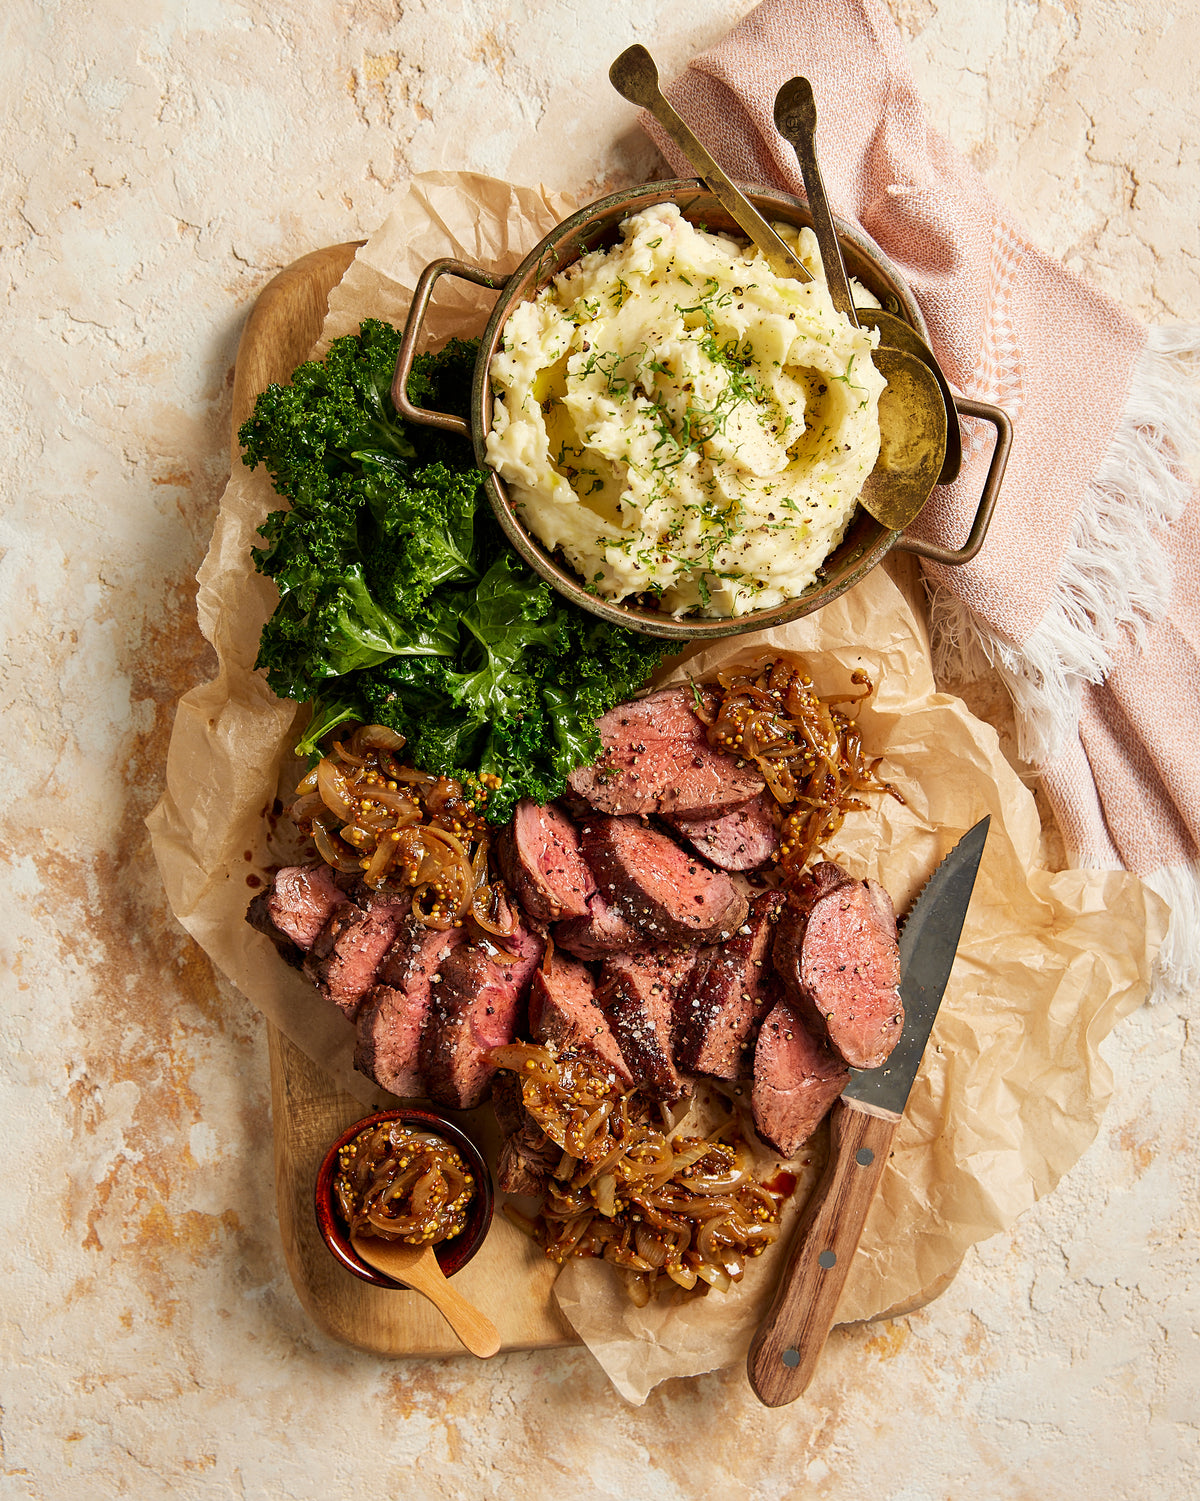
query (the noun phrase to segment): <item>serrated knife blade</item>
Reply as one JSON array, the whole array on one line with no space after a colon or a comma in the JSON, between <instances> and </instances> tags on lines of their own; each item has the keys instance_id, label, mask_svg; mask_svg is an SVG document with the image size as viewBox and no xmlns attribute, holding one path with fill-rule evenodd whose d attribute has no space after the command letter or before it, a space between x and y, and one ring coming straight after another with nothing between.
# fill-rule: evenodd
<instances>
[{"instance_id":1,"label":"serrated knife blade","mask_svg":"<svg viewBox=\"0 0 1200 1501\"><path fill-rule=\"evenodd\" d=\"M836 1314L836 1308L873 1199L887 1163L893 1138L921 1063L952 968L987 837L991 816L986 816L962 837L938 866L905 916L899 943L904 1024L901 1037L886 1063L875 1070L851 1069L851 1078L832 1112L830 1153L823 1177L803 1209L774 1301L751 1342L747 1365L751 1386L766 1406L784 1406L800 1395L810 1382Z\"/></svg>"}]
</instances>

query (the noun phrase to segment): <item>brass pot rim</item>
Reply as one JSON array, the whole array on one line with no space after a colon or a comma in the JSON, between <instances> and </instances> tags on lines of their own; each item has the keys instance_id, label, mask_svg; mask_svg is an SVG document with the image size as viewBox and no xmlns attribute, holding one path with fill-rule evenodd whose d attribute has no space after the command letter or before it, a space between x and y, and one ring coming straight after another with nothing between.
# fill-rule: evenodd
<instances>
[{"instance_id":1,"label":"brass pot rim","mask_svg":"<svg viewBox=\"0 0 1200 1501\"><path fill-rule=\"evenodd\" d=\"M819 609L853 587L885 557L903 533L888 530L857 506L843 539L824 561L818 580L800 595L775 606L734 617L673 616L657 609L605 600L590 592L577 574L549 553L523 525L502 478L487 463L486 444L493 407L490 365L513 307L531 298L572 261L616 235L621 220L656 203L675 202L689 221L745 238L712 193L697 179L670 179L612 193L581 208L546 235L505 282L484 331L474 374L470 427L477 462L486 475L485 493L509 542L526 563L561 595L592 615L644 634L680 641L712 639L776 627ZM838 219L836 223L848 274L872 291L886 308L904 319L927 340L928 332L917 301L892 262L861 228ZM806 200L784 192L741 184L745 193L767 218L809 228L813 221Z\"/></svg>"}]
</instances>

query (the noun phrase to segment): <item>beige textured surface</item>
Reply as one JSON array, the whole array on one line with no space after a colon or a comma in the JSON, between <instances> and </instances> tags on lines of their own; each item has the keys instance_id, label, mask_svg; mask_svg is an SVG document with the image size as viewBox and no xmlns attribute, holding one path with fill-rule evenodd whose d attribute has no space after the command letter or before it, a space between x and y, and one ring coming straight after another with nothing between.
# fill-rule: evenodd
<instances>
[{"instance_id":1,"label":"beige textured surface","mask_svg":"<svg viewBox=\"0 0 1200 1501\"><path fill-rule=\"evenodd\" d=\"M273 1215L265 1050L258 1019L168 919L141 820L157 796L174 698L206 669L192 586L224 477L229 376L241 319L273 271L309 249L373 230L393 185L413 171L460 166L581 192L646 174L654 159L604 78L608 60L631 40L645 41L668 76L749 8L739 0L481 5L151 3L46 5L10 0L4 10L0 220L5 360L0 370L2 687L6 779L2 1101L9 1153L0 1194L0 1496L386 1496L783 1497L1185 1498L1199 1493L1200 1337L1194 1004L1137 1013L1107 1046L1119 1089L1098 1141L1050 1199L973 1255L941 1301L906 1319L835 1334L812 1394L782 1414L758 1408L737 1371L661 1388L640 1411L624 1407L583 1352L510 1356L492 1364L381 1362L327 1343L307 1323L283 1271ZM1145 318L1199 320L1200 120L1193 83L1200 25L1194 5L1040 0L894 0L934 122L951 133L1043 244Z\"/></svg>"}]
</instances>

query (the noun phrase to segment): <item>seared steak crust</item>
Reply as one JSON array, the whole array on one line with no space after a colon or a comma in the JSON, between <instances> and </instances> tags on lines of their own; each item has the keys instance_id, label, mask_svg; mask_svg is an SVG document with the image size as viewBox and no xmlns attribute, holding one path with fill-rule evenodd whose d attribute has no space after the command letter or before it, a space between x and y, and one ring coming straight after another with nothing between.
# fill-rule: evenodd
<instances>
[{"instance_id":1,"label":"seared steak crust","mask_svg":"<svg viewBox=\"0 0 1200 1501\"><path fill-rule=\"evenodd\" d=\"M524 1023L524 1000L543 947L541 939L521 928L502 940L505 952L489 942L467 942L454 949L434 978L432 1007L421 1038L420 1068L431 1098L448 1108L469 1109L479 1104L498 1068L487 1056L489 1050L511 1042Z\"/></svg>"},{"instance_id":2,"label":"seared steak crust","mask_svg":"<svg viewBox=\"0 0 1200 1501\"><path fill-rule=\"evenodd\" d=\"M582 828L583 853L595 876L600 894L622 918L645 934L648 945L677 945L719 942L732 935L745 920L749 905L726 873L713 870L680 848L668 835L635 819L595 816Z\"/></svg>"},{"instance_id":3,"label":"seared steak crust","mask_svg":"<svg viewBox=\"0 0 1200 1501\"><path fill-rule=\"evenodd\" d=\"M430 1008L433 976L466 935L463 929L433 930L409 916L401 926L401 931L377 970L378 984L368 991L356 1019L357 1038L354 1059L355 1068L393 1094L406 1097L425 1094L419 1063L420 1038Z\"/></svg>"},{"instance_id":4,"label":"seared steak crust","mask_svg":"<svg viewBox=\"0 0 1200 1501\"><path fill-rule=\"evenodd\" d=\"M672 1033L677 990L682 986L695 960L695 951L680 953L613 954L604 962L595 996L611 1027L627 1069L636 1084L652 1098L662 1101L674 1100L686 1092L688 1085L676 1067L672 1055Z\"/></svg>"},{"instance_id":5,"label":"seared steak crust","mask_svg":"<svg viewBox=\"0 0 1200 1501\"><path fill-rule=\"evenodd\" d=\"M595 882L581 855L578 831L564 812L552 805L542 807L527 799L518 804L512 824L501 833L495 846L503 876L524 910L533 919L544 922L587 917L589 896L595 891Z\"/></svg>"},{"instance_id":6,"label":"seared steak crust","mask_svg":"<svg viewBox=\"0 0 1200 1501\"><path fill-rule=\"evenodd\" d=\"M411 908L409 895L370 894L365 908L348 901L338 905L313 943L304 961L304 971L322 993L353 1020L366 993L375 983L377 968L396 938Z\"/></svg>"},{"instance_id":7,"label":"seared steak crust","mask_svg":"<svg viewBox=\"0 0 1200 1501\"><path fill-rule=\"evenodd\" d=\"M497 1161L497 1184L503 1192L519 1195L541 1195L549 1187L551 1175L561 1159L563 1153L545 1134L535 1121L529 1120L516 1135L503 1139L499 1150Z\"/></svg>"},{"instance_id":8,"label":"seared steak crust","mask_svg":"<svg viewBox=\"0 0 1200 1501\"><path fill-rule=\"evenodd\" d=\"M778 923L772 951L773 965L788 989L790 998L819 1037L826 1037L845 1061L854 1067L875 1068L885 1062L903 1031L903 1010L898 992L900 973L895 913L888 895L875 881L855 881L831 861L816 865L788 903Z\"/></svg>"},{"instance_id":9,"label":"seared steak crust","mask_svg":"<svg viewBox=\"0 0 1200 1501\"><path fill-rule=\"evenodd\" d=\"M676 1019L674 1060L681 1070L733 1081L749 1073L753 1057L753 1042L763 1010L762 988L770 973L768 951L783 898L780 892L764 892L753 899L747 921L735 936L720 947L707 951L711 956L707 964L697 964L687 987L680 995Z\"/></svg>"},{"instance_id":10,"label":"seared steak crust","mask_svg":"<svg viewBox=\"0 0 1200 1501\"><path fill-rule=\"evenodd\" d=\"M525 1111L520 1080L515 1074L502 1070L496 1075L492 1086L491 1101L502 1138L497 1161L497 1182L502 1191L514 1194L540 1194L548 1187L551 1174L561 1159L561 1150L550 1141L537 1123Z\"/></svg>"},{"instance_id":11,"label":"seared steak crust","mask_svg":"<svg viewBox=\"0 0 1200 1501\"><path fill-rule=\"evenodd\" d=\"M571 790L599 812L619 815L660 813L692 818L733 808L762 792L765 784L753 766L739 763L734 756L709 748L704 726L692 710L690 691L673 687L636 701L616 706L596 723L604 750L595 766L574 771L568 780Z\"/></svg>"},{"instance_id":12,"label":"seared steak crust","mask_svg":"<svg viewBox=\"0 0 1200 1501\"><path fill-rule=\"evenodd\" d=\"M841 1058L824 1042L818 1042L785 1000L772 1007L761 1026L756 1046L751 1099L755 1128L761 1138L785 1157L791 1157L808 1140L848 1081L849 1071Z\"/></svg>"},{"instance_id":13,"label":"seared steak crust","mask_svg":"<svg viewBox=\"0 0 1200 1501\"><path fill-rule=\"evenodd\" d=\"M272 942L283 959L294 968L301 968L305 952L277 927L270 915L269 904L270 890L262 890L249 903L245 916L245 922Z\"/></svg>"}]
</instances>

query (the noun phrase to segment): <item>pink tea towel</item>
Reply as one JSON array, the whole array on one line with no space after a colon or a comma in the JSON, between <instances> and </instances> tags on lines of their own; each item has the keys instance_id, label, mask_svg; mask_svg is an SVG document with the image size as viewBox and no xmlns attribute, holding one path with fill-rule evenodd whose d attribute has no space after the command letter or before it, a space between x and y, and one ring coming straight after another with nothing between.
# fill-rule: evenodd
<instances>
[{"instance_id":1,"label":"pink tea towel","mask_svg":"<svg viewBox=\"0 0 1200 1501\"><path fill-rule=\"evenodd\" d=\"M835 213L862 226L907 279L923 311L935 353L955 389L1006 409L1014 424L1013 450L987 541L974 562L955 568L925 564L938 665L990 662L1004 678L1016 704L1022 755L1039 769L1074 866L1130 869L1172 907L1171 928L1159 962L1159 991L1195 990L1200 979L1200 491L1189 468L1200 432L1200 326L1149 330L1036 247L975 170L926 123L899 34L881 0L764 0L722 43L695 60L667 93L730 176L804 196L797 158L772 125L775 94L786 80L803 73L815 89L823 177ZM981 492L990 449L983 424L964 423L964 467L956 483L936 489L913 532L948 546L962 545ZM644 119L656 143L679 176L693 175L684 158L649 117Z\"/></svg>"}]
</instances>

